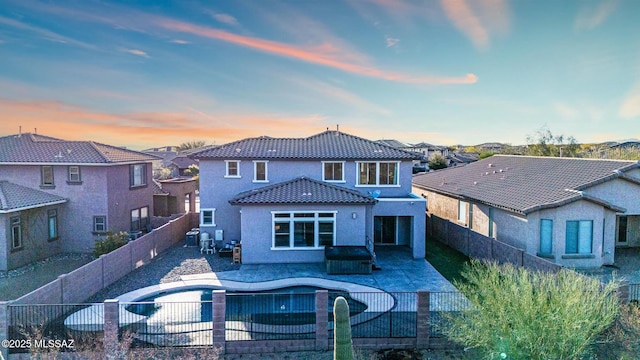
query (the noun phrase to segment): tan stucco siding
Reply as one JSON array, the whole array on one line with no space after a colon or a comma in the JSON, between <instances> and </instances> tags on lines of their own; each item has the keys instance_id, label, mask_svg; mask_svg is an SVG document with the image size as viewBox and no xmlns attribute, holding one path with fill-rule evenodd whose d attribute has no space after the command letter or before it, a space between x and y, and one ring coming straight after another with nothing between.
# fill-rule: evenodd
<instances>
[{"instance_id":1,"label":"tan stucco siding","mask_svg":"<svg viewBox=\"0 0 640 360\"><path fill-rule=\"evenodd\" d=\"M640 185L621 179L615 179L586 189L585 188L584 193L604 200L616 206L626 209L625 215L640 215Z\"/></svg>"}]
</instances>

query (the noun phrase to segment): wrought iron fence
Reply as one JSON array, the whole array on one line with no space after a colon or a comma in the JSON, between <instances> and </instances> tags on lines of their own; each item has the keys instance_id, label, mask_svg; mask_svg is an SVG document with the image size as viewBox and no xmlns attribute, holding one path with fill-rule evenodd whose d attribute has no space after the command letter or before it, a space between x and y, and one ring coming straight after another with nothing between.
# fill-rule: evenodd
<instances>
[{"instance_id":1,"label":"wrought iron fence","mask_svg":"<svg viewBox=\"0 0 640 360\"><path fill-rule=\"evenodd\" d=\"M212 301L206 301L155 302L151 301L126 303L120 303L119 322L120 320L119 335L120 341L129 341L131 347L182 346L212 346L213 327L212 318Z\"/></svg>"},{"instance_id":2,"label":"wrought iron fence","mask_svg":"<svg viewBox=\"0 0 640 360\"><path fill-rule=\"evenodd\" d=\"M418 294L414 292L327 292L326 315L317 313L315 289L276 289L269 293L226 293L225 326L225 341L266 340L311 340L316 338L316 324L319 318L328 320L328 338L333 339L333 303L338 296L345 296L350 306L350 318L353 338L417 338L418 310ZM184 301L180 298L170 301L154 301L119 303L118 315L119 323L118 335L121 342L132 348L212 346L213 342L214 317L211 297L203 296L200 301ZM101 347L103 339L104 304L83 304L79 305L9 305L8 310L10 339L23 340L32 339L75 340L75 346ZM455 314L470 307L468 300L459 292L431 292L429 296L430 312L430 337L441 337L448 317L443 314ZM640 284L630 286L630 292L640 298ZM28 352L29 348L17 349L10 352Z\"/></svg>"},{"instance_id":3,"label":"wrought iron fence","mask_svg":"<svg viewBox=\"0 0 640 360\"><path fill-rule=\"evenodd\" d=\"M96 318L96 312L79 311L89 307L94 307L99 312L104 304L30 304L28 305L8 305L8 327L9 353L25 353L31 351L39 352L54 351L65 351L100 348L102 344L102 323L95 323L102 320Z\"/></svg>"},{"instance_id":4,"label":"wrought iron fence","mask_svg":"<svg viewBox=\"0 0 640 360\"><path fill-rule=\"evenodd\" d=\"M471 304L467 298L461 292L430 292L430 337L443 337L443 330L448 326L448 322L451 317L456 315L469 308Z\"/></svg>"},{"instance_id":5,"label":"wrought iron fence","mask_svg":"<svg viewBox=\"0 0 640 360\"><path fill-rule=\"evenodd\" d=\"M640 302L640 283L633 283L629 284L629 300L633 302Z\"/></svg>"},{"instance_id":6,"label":"wrought iron fence","mask_svg":"<svg viewBox=\"0 0 640 360\"><path fill-rule=\"evenodd\" d=\"M282 289L277 292L267 293L227 293L226 300L226 341L253 340L282 340L315 339L316 309L316 293L312 290L305 291L286 289Z\"/></svg>"},{"instance_id":7,"label":"wrought iron fence","mask_svg":"<svg viewBox=\"0 0 640 360\"><path fill-rule=\"evenodd\" d=\"M350 292L349 296L351 331L353 338L386 338L415 337L417 326L417 293L397 292L393 293L383 292ZM330 300L329 331L329 338L333 338L333 301ZM335 299L339 294L330 292L330 298Z\"/></svg>"}]
</instances>

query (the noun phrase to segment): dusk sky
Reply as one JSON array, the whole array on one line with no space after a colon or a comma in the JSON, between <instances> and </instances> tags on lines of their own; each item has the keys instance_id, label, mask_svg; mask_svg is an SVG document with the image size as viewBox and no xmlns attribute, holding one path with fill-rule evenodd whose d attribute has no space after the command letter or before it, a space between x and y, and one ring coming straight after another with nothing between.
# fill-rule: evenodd
<instances>
[{"instance_id":1,"label":"dusk sky","mask_svg":"<svg viewBox=\"0 0 640 360\"><path fill-rule=\"evenodd\" d=\"M1 0L0 13L0 136L16 134L19 130L72 140L89 140L138 149L199 140L219 144L254 136L305 137L339 126L346 132L374 140L384 138L444 145L471 144L493 141L524 145L527 136L544 126L556 134L573 135L580 143L640 138L640 0L518 0L349 0L133 1L61 1Z\"/></svg>"}]
</instances>

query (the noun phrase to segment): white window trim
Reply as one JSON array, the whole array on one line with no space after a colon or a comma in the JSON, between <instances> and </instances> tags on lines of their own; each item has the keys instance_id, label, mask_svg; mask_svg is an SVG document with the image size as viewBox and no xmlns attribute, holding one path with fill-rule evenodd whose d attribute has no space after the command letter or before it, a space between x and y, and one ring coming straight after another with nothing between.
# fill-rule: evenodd
<instances>
[{"instance_id":1,"label":"white window trim","mask_svg":"<svg viewBox=\"0 0 640 360\"><path fill-rule=\"evenodd\" d=\"M82 182L80 166L72 165L68 167L68 181L71 182ZM72 175L77 175L77 179L76 180L72 179ZM77 170L77 172L72 172L72 168L78 169Z\"/></svg>"},{"instance_id":2,"label":"white window trim","mask_svg":"<svg viewBox=\"0 0 640 360\"><path fill-rule=\"evenodd\" d=\"M337 211L313 210L309 210L305 211L271 211L272 217L271 230L272 228L272 239L271 250L278 251L321 250L325 248L325 246L319 246L319 229L318 222L325 220L332 220L333 226L333 239L332 243L335 247L337 235L336 233ZM301 221L314 222L314 247L294 247L294 237L293 224L296 220ZM290 224L289 243L289 247L275 247L275 230L274 225L276 221L283 222L287 220L288 219ZM315 214L313 218L295 218L293 214L299 214L302 213L311 213ZM334 217L319 217L318 213L332 213ZM275 214L290 214L289 218L276 218Z\"/></svg>"},{"instance_id":3,"label":"white window trim","mask_svg":"<svg viewBox=\"0 0 640 360\"><path fill-rule=\"evenodd\" d=\"M269 166L268 165L269 161L267 160L253 160L254 170L253 182L256 183L268 183L269 181L269 169L268 171ZM264 163L265 165L265 180L257 180L257 164L259 163Z\"/></svg>"},{"instance_id":4,"label":"white window trim","mask_svg":"<svg viewBox=\"0 0 640 360\"><path fill-rule=\"evenodd\" d=\"M96 233L104 233L108 231L107 220L107 216L103 215L94 215L93 218L93 232ZM96 229L96 218L103 218L104 220L103 225L104 223L104 230L100 231Z\"/></svg>"},{"instance_id":5,"label":"white window trim","mask_svg":"<svg viewBox=\"0 0 640 360\"><path fill-rule=\"evenodd\" d=\"M400 167L401 161L357 161L356 164L356 172L355 187L385 187L390 188L401 187L400 182ZM396 178L397 184L379 184L380 178L380 163L395 163L397 171L396 174ZM360 178L360 163L376 163L376 174L375 178L376 180L376 184L359 184Z\"/></svg>"},{"instance_id":6,"label":"white window trim","mask_svg":"<svg viewBox=\"0 0 640 360\"><path fill-rule=\"evenodd\" d=\"M345 176L345 170L346 164L345 166L346 161L322 161L321 169L322 173L322 179L324 182L335 183L346 183ZM328 163L332 163L330 164L338 163L342 164L342 179L340 180L327 180L325 177L325 164L327 164Z\"/></svg>"},{"instance_id":7,"label":"white window trim","mask_svg":"<svg viewBox=\"0 0 640 360\"><path fill-rule=\"evenodd\" d=\"M215 219L215 213L216 209L214 208L204 208L200 209L200 226L216 226ZM211 211L212 213L212 223L210 224L204 223L204 212L207 211Z\"/></svg>"},{"instance_id":8,"label":"white window trim","mask_svg":"<svg viewBox=\"0 0 640 360\"><path fill-rule=\"evenodd\" d=\"M240 169L240 165L241 161L239 160L225 160L225 178L241 178ZM230 163L233 162L237 163L237 175L229 175L229 163Z\"/></svg>"}]
</instances>

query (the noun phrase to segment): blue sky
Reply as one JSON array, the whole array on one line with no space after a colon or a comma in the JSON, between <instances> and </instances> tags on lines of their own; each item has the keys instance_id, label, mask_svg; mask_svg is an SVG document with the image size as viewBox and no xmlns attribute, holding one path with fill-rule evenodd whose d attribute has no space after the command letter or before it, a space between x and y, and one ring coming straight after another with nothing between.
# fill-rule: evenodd
<instances>
[{"instance_id":1,"label":"blue sky","mask_svg":"<svg viewBox=\"0 0 640 360\"><path fill-rule=\"evenodd\" d=\"M520 144L542 127L587 142L640 138L640 98L640 2L634 0L562 1L449 0L223 1L60 1L4 0L0 12L0 135L29 131L69 139L91 140L136 148L176 144L195 139L219 144L250 136L305 137L339 125L341 130L371 139L392 138L408 142L427 142L444 145L471 144L493 141Z\"/></svg>"}]
</instances>

